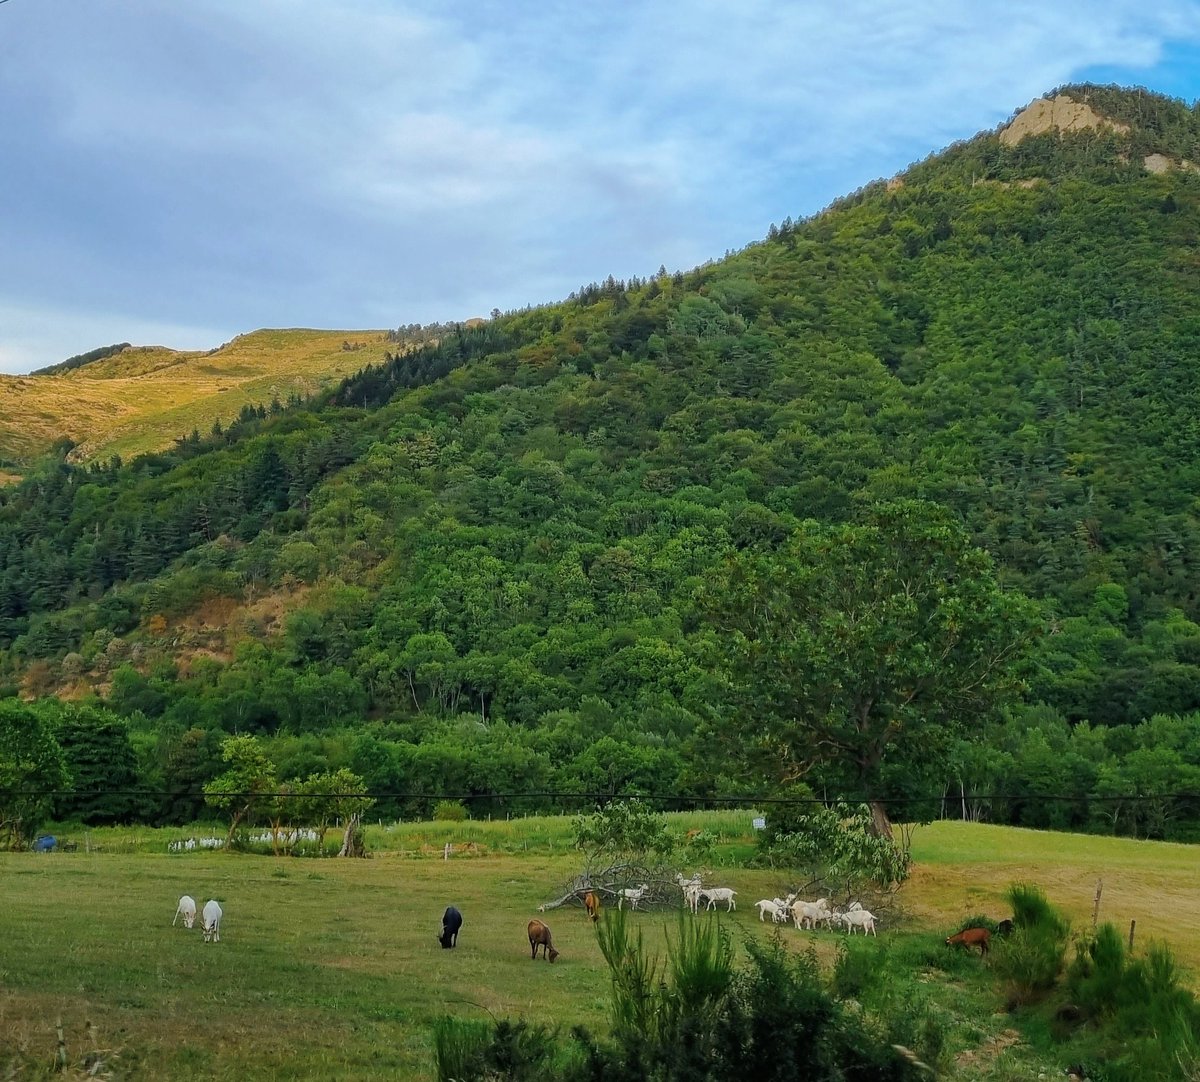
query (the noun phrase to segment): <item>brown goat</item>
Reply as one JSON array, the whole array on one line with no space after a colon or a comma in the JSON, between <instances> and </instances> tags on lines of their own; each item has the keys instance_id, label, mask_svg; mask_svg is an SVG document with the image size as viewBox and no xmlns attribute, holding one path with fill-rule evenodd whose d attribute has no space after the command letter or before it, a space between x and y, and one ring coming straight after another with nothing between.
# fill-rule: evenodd
<instances>
[{"instance_id":1,"label":"brown goat","mask_svg":"<svg viewBox=\"0 0 1200 1082\"><path fill-rule=\"evenodd\" d=\"M531 960L536 959L539 946L543 948L543 955L549 962L553 963L560 953L553 946L552 937L549 927L539 919L533 918L528 923L527 929L528 937L531 948Z\"/></svg>"},{"instance_id":2,"label":"brown goat","mask_svg":"<svg viewBox=\"0 0 1200 1082\"><path fill-rule=\"evenodd\" d=\"M588 891L584 899L584 903L587 914L593 922L598 921L600 905L599 899L594 892Z\"/></svg>"},{"instance_id":3,"label":"brown goat","mask_svg":"<svg viewBox=\"0 0 1200 1082\"><path fill-rule=\"evenodd\" d=\"M990 933L987 928L971 927L951 936L946 939L947 945L962 945L968 949L974 946L979 946L981 957L989 952Z\"/></svg>"}]
</instances>

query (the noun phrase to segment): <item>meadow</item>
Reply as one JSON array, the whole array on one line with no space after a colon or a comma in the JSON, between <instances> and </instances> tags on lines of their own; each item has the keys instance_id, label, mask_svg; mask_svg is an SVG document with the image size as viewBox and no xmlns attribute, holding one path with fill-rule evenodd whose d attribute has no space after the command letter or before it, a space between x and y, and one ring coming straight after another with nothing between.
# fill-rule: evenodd
<instances>
[{"instance_id":1,"label":"meadow","mask_svg":"<svg viewBox=\"0 0 1200 1082\"><path fill-rule=\"evenodd\" d=\"M56 1046L55 1023L60 1018L71 1063L79 1065L94 1045L111 1077L167 1079L433 1078L430 1025L442 1013L479 1018L519 1015L541 1023L606 1028L608 978L594 935L581 910L568 907L545 914L562 956L555 965L530 961L524 924L578 867L566 819L538 818L494 822L377 824L368 831L370 860L290 859L208 852L168 853L165 845L181 831L89 830L76 852L0 855L0 1077L36 1078L50 1065ZM915 873L884 917L879 940L854 943L855 951L909 952L914 958L936 958L942 939L970 914L1004 915L1003 891L1013 880L1037 882L1080 928L1089 924L1096 880L1105 880L1100 916L1125 927L1136 917L1140 945L1152 936L1167 937L1181 962L1194 972L1200 962L1200 895L1193 848L942 821L914 831ZM1044 1053L1022 1041L974 961L963 956L949 980L922 974L922 994L941 996L953 1053L947 1078L1016 1078L1043 1064ZM720 838L707 878L738 889L739 910L719 917L737 939L777 934L758 919L752 903L790 885L786 872L744 866L753 838L747 811L671 816L675 827L703 826ZM204 944L199 931L170 926L176 900L183 894L220 900L225 910L220 944ZM791 950L809 949L832 965L841 935L780 932ZM441 951L435 939L442 909L453 902L466 919L457 950ZM636 918L649 944L660 949L679 918L675 912L652 912ZM1172 927L1151 915L1165 898L1172 904ZM443 860L446 842L461 847Z\"/></svg>"}]
</instances>

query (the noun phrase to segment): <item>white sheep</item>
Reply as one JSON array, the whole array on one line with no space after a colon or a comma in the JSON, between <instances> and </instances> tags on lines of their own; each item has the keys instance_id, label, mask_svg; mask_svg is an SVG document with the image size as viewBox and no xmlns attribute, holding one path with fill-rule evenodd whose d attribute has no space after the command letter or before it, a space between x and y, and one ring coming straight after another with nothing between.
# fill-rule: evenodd
<instances>
[{"instance_id":1,"label":"white sheep","mask_svg":"<svg viewBox=\"0 0 1200 1082\"><path fill-rule=\"evenodd\" d=\"M723 901L727 903L727 911L736 910L736 903L734 897L737 892L730 888L705 888L700 892L700 896L707 898L706 909L715 909L716 902Z\"/></svg>"},{"instance_id":2,"label":"white sheep","mask_svg":"<svg viewBox=\"0 0 1200 1082\"><path fill-rule=\"evenodd\" d=\"M642 883L639 887L633 888L623 888L618 893L618 909L621 909L625 900L630 902L631 910L636 910L638 907L638 903L644 896L648 890L648 884Z\"/></svg>"}]
</instances>

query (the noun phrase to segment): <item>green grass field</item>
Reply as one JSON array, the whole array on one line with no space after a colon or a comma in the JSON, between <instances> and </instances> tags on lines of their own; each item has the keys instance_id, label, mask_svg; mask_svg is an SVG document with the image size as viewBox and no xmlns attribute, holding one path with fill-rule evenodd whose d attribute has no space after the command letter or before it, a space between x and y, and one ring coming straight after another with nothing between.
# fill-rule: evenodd
<instances>
[{"instance_id":1,"label":"green grass field","mask_svg":"<svg viewBox=\"0 0 1200 1082\"><path fill-rule=\"evenodd\" d=\"M580 909L566 908L546 914L562 956L556 965L530 961L524 924L577 868L565 819L525 819L508 822L413 824L370 830L371 860L284 859L217 853L166 854L166 841L179 831L90 831L86 840L100 852L0 855L0 1077L32 1078L50 1064L56 1044L54 1022L61 1017L71 1060L77 1064L89 1047L88 1023L114 1077L167 1079L431 1079L430 1023L443 1012L474 1017L521 1015L540 1022L605 1028L608 978L593 934ZM1012 880L1036 881L1080 926L1088 924L1097 876L1105 879L1102 916L1125 926L1136 917L1140 936L1167 935L1181 961L1194 970L1200 960L1200 901L1194 848L1114 839L1047 834L970 824L938 823L915 832L916 873L901 894L901 908L886 915L879 940L855 944L861 950L935 951L962 916L982 912L1003 916L1000 894ZM1012 1036L1011 1022L981 987L947 987L948 1010L964 1012L953 1025L961 1078L1036 1077L1037 1054ZM723 840L708 877L739 889L740 911L723 918L738 938L773 934L757 917L752 903L789 885L783 873L739 866L751 839L746 812L678 817L712 829ZM169 923L182 893L221 900L225 913L219 945ZM434 939L443 907L457 904L466 917L459 949L443 952ZM831 961L839 936L801 934L789 928L781 934L798 951L814 942L820 958ZM637 919L649 942L661 946L677 916L651 912ZM1150 912L1166 896L1180 915L1177 931L1157 926ZM448 841L477 847L446 860L432 852Z\"/></svg>"}]
</instances>

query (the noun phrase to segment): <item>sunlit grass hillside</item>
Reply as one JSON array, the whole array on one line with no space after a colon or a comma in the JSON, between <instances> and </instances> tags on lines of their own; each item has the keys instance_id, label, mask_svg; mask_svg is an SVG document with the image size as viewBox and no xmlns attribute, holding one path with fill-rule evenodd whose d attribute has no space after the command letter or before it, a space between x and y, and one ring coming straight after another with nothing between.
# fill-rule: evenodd
<instances>
[{"instance_id":1,"label":"sunlit grass hillside","mask_svg":"<svg viewBox=\"0 0 1200 1082\"><path fill-rule=\"evenodd\" d=\"M72 457L83 460L120 454L122 458L162 448L195 429L207 435L215 420L227 425L245 404L268 404L275 395L283 402L294 392L304 397L381 358L389 347L383 331L291 330L261 330L243 335L210 352L185 352L157 346L131 348L107 358L61 374L30 376L0 376L0 459L25 461L66 436L77 445Z\"/></svg>"}]
</instances>

